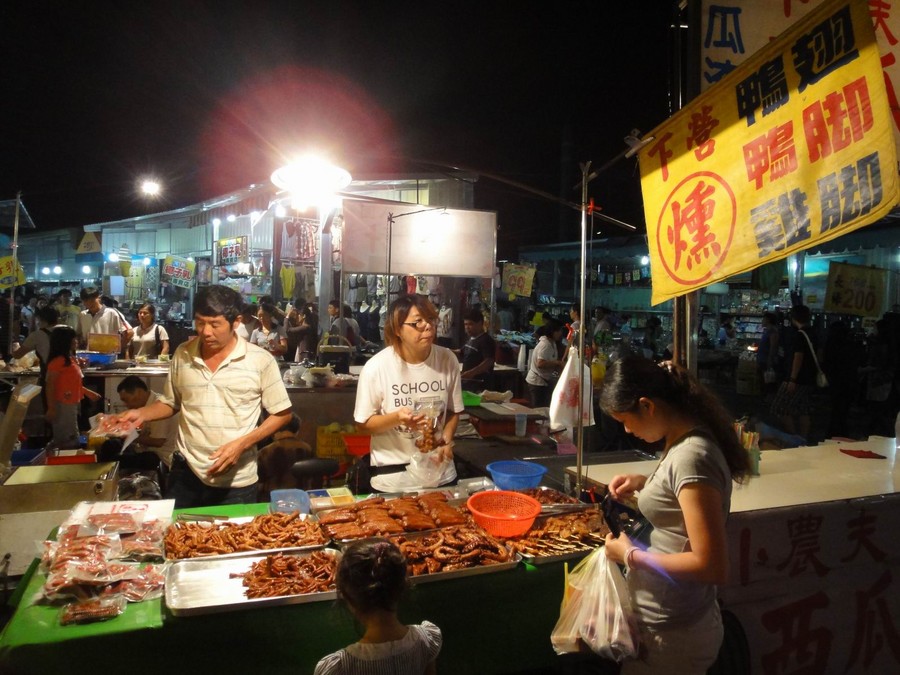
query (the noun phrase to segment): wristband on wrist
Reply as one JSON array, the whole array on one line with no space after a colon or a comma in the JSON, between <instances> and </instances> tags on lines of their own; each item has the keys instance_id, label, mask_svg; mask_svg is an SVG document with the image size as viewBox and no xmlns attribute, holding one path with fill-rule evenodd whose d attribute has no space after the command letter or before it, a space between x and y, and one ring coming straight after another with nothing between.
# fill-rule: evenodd
<instances>
[{"instance_id":1,"label":"wristband on wrist","mask_svg":"<svg viewBox=\"0 0 900 675\"><path fill-rule=\"evenodd\" d=\"M623 561L625 565L626 569L630 570L634 569L633 564L633 557L634 553L638 550L638 546L632 546L627 549L623 557Z\"/></svg>"}]
</instances>

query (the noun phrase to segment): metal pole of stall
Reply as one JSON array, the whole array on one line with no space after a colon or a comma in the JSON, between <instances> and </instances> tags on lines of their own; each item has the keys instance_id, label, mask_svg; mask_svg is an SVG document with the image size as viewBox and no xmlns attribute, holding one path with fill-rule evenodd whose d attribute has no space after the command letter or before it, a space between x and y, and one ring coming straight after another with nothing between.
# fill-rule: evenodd
<instances>
[{"instance_id":1,"label":"metal pole of stall","mask_svg":"<svg viewBox=\"0 0 900 675\"><path fill-rule=\"evenodd\" d=\"M585 384L583 360L584 356L584 349L586 293L587 243L587 206L588 174L590 170L591 161L581 164L582 174L581 229L580 275L580 294L579 319L580 323L577 340L577 362L579 382L578 395L578 418L576 428L576 472L575 497L580 498L583 481L582 473L583 468L584 427L583 420L584 396L583 389ZM592 386L590 379L587 386Z\"/></svg>"},{"instance_id":2,"label":"metal pole of stall","mask_svg":"<svg viewBox=\"0 0 900 675\"><path fill-rule=\"evenodd\" d=\"M9 311L8 316L9 321L8 334L8 346L10 353L12 352L13 338L13 329L15 306L15 291L17 287L18 275L18 261L17 254L18 240L19 220L21 197L21 190L16 195L16 201L14 219L14 232L12 246L12 269L13 281L10 287Z\"/></svg>"}]
</instances>

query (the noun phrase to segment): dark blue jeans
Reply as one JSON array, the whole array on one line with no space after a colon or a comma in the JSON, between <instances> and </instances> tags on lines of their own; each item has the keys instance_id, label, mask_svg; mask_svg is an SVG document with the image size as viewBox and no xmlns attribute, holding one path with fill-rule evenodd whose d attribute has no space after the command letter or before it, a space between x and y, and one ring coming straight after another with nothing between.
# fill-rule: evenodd
<instances>
[{"instance_id":1,"label":"dark blue jeans","mask_svg":"<svg viewBox=\"0 0 900 675\"><path fill-rule=\"evenodd\" d=\"M177 452L173 458L166 487L165 498L175 500L175 509L232 504L249 504L258 502L256 483L246 487L228 488L211 487L203 483L188 466L186 460Z\"/></svg>"}]
</instances>

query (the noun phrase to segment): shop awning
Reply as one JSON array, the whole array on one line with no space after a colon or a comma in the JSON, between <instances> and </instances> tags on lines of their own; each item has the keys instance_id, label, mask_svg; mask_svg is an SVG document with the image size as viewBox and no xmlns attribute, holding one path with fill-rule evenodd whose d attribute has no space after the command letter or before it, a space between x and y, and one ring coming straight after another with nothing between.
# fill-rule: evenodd
<instances>
[{"instance_id":1,"label":"shop awning","mask_svg":"<svg viewBox=\"0 0 900 675\"><path fill-rule=\"evenodd\" d=\"M3 229L12 231L15 227L16 199L4 200L0 201L0 229ZM24 205L24 203L20 202L19 209L19 229L36 229L35 225Z\"/></svg>"}]
</instances>

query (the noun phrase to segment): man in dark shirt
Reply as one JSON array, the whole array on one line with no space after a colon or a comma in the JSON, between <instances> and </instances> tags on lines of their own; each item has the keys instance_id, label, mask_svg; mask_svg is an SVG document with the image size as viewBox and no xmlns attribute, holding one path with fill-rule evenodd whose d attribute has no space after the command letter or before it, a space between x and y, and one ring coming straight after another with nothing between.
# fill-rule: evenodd
<instances>
[{"instance_id":1,"label":"man in dark shirt","mask_svg":"<svg viewBox=\"0 0 900 675\"><path fill-rule=\"evenodd\" d=\"M462 358L462 388L471 391L482 391L490 386L492 382L496 345L492 337L485 331L483 314L477 309L471 309L466 312L463 318L465 331L469 338L462 349L458 351Z\"/></svg>"}]
</instances>

